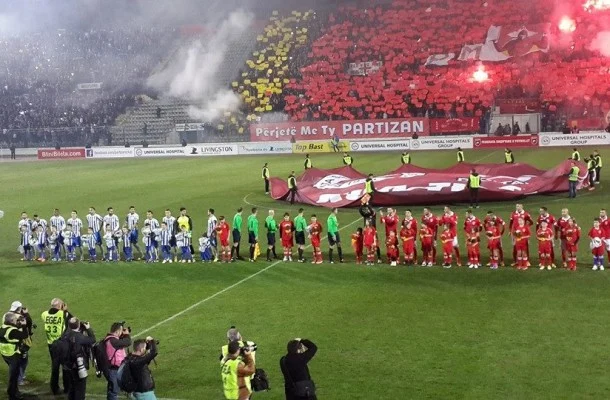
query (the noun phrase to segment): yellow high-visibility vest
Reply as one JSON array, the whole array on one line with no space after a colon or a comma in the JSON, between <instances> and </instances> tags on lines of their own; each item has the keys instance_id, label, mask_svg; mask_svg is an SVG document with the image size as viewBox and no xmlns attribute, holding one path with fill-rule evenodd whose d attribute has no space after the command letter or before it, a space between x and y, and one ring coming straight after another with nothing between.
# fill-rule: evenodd
<instances>
[{"instance_id":1,"label":"yellow high-visibility vest","mask_svg":"<svg viewBox=\"0 0 610 400\"><path fill-rule=\"evenodd\" d=\"M473 189L478 189L480 186L480 181L481 179L479 175L475 175L471 174L469 177L470 188Z\"/></svg>"}]
</instances>

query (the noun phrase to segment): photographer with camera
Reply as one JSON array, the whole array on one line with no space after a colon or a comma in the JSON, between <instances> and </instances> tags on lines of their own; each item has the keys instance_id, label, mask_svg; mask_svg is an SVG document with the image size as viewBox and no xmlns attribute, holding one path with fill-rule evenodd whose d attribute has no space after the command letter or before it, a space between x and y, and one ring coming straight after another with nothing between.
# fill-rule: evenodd
<instances>
[{"instance_id":1,"label":"photographer with camera","mask_svg":"<svg viewBox=\"0 0 610 400\"><path fill-rule=\"evenodd\" d=\"M7 390L8 400L18 400L23 398L19 392L18 387L18 382L22 357L22 348L24 341L30 337L26 329L27 323L25 319L22 315L13 312L9 312L3 315L2 325L0 328L0 353L7 364L9 373Z\"/></svg>"},{"instance_id":2,"label":"photographer with camera","mask_svg":"<svg viewBox=\"0 0 610 400\"><path fill-rule=\"evenodd\" d=\"M32 345L33 328L34 330L37 326L33 322L27 308L19 301L14 301L11 306L9 311L20 315L24 317L27 325L23 329L28 333L28 337L23 341L21 349L20 371L17 385L22 386L30 383L26 380L26 371L29 360L29 350Z\"/></svg>"},{"instance_id":3,"label":"photographer with camera","mask_svg":"<svg viewBox=\"0 0 610 400\"><path fill-rule=\"evenodd\" d=\"M240 347L249 346L250 353L254 362L256 361L256 354L257 346L255 342L249 341L243 341L242 337L240 333L235 326L231 326L227 333L227 339L229 343L236 341L240 344ZM228 344L221 346L221 350L220 361L228 354Z\"/></svg>"},{"instance_id":4,"label":"photographer with camera","mask_svg":"<svg viewBox=\"0 0 610 400\"><path fill-rule=\"evenodd\" d=\"M227 400L248 400L252 392L250 377L256 372L255 364L250 351L250 347L246 346L241 346L239 341L233 341L228 344L227 353L221 361L221 375L223 383L224 395Z\"/></svg>"},{"instance_id":5,"label":"photographer with camera","mask_svg":"<svg viewBox=\"0 0 610 400\"><path fill-rule=\"evenodd\" d=\"M148 364L153 361L158 354L157 349L158 342L149 336L146 340L140 339L134 341L133 347L133 351L127 358L129 369L134 382L135 389L132 394L136 400L157 400L156 396L154 392L155 386L154 380Z\"/></svg>"},{"instance_id":6,"label":"photographer with camera","mask_svg":"<svg viewBox=\"0 0 610 400\"><path fill-rule=\"evenodd\" d=\"M287 347L287 355L281 358L280 363L281 370L285 381L285 394L287 400L317 400L316 391L314 382L311 380L311 376L307 364L313 358L317 351L317 346L311 340L298 338L288 342Z\"/></svg>"},{"instance_id":7,"label":"photographer with camera","mask_svg":"<svg viewBox=\"0 0 610 400\"><path fill-rule=\"evenodd\" d=\"M50 356L51 356L51 375L50 382L51 390L54 395L60 395L59 383L60 363L56 356L55 358L52 351L53 343L58 340L66 330L68 322L72 316L67 309L67 304L62 300L58 298L54 298L51 302L51 306L49 310L42 313L41 317L44 323L44 328ZM67 393L69 386L69 382L70 378L68 374L62 374L63 386L63 393Z\"/></svg>"},{"instance_id":8,"label":"photographer with camera","mask_svg":"<svg viewBox=\"0 0 610 400\"><path fill-rule=\"evenodd\" d=\"M53 357L57 357L63 369L63 373L69 375L69 381L68 400L84 400L86 395L86 387L89 365L89 356L92 346L96 343L95 335L88 322L82 322L73 316L68 322L68 330L62 334L59 340L55 341L52 347Z\"/></svg>"},{"instance_id":9,"label":"photographer with camera","mask_svg":"<svg viewBox=\"0 0 610 400\"><path fill-rule=\"evenodd\" d=\"M107 400L117 400L119 396L120 390L117 374L119 368L127 355L126 350L133 343L130 337L131 329L125 326L125 321L112 324L110 331L103 340L103 347L107 361L108 369L106 378L108 382L107 391Z\"/></svg>"}]
</instances>

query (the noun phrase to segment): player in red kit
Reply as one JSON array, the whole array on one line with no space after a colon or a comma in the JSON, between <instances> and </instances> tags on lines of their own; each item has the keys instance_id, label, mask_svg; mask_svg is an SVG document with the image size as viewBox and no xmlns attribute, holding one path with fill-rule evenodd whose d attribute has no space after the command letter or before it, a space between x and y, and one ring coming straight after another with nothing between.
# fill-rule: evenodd
<instances>
[{"instance_id":1,"label":"player in red kit","mask_svg":"<svg viewBox=\"0 0 610 400\"><path fill-rule=\"evenodd\" d=\"M506 228L506 224L504 220L500 217L494 214L492 210L488 211L483 223L484 230L487 232L491 225L498 229L498 235L500 236L499 245L498 250L497 248L499 265L504 266L504 258L501 237L504 233Z\"/></svg>"},{"instance_id":2,"label":"player in red kit","mask_svg":"<svg viewBox=\"0 0 610 400\"><path fill-rule=\"evenodd\" d=\"M603 260L604 262L604 245L607 238L604 231L601 227L599 218L595 218L593 224L593 228L590 230L588 235L591 241L590 246L593 256L593 271L599 270L603 271L604 269Z\"/></svg>"},{"instance_id":3,"label":"player in red kit","mask_svg":"<svg viewBox=\"0 0 610 400\"><path fill-rule=\"evenodd\" d=\"M563 230L563 234L565 238L566 244L567 261L568 269L573 271L576 270L577 265L577 261L578 245L580 238L580 229L573 218L570 218L567 227Z\"/></svg>"},{"instance_id":4,"label":"player in red kit","mask_svg":"<svg viewBox=\"0 0 610 400\"><path fill-rule=\"evenodd\" d=\"M443 256L443 268L451 268L452 260L452 256L454 240L455 236L451 230L451 227L447 224L443 225L443 230L440 235L440 240L442 244Z\"/></svg>"},{"instance_id":5,"label":"player in red kit","mask_svg":"<svg viewBox=\"0 0 610 400\"><path fill-rule=\"evenodd\" d=\"M440 222L438 218L431 213L430 209L424 207L424 212L422 218L422 224L428 227L432 232L432 249L431 260L427 263L432 262L432 265L428 265L429 266L435 265L436 257L436 241L438 237L438 229ZM425 265L422 262L422 266L427 266Z\"/></svg>"},{"instance_id":6,"label":"player in red kit","mask_svg":"<svg viewBox=\"0 0 610 400\"><path fill-rule=\"evenodd\" d=\"M468 209L466 213L466 217L464 221L463 228L465 233L467 237L470 232L474 231L478 233L482 230L482 225L480 220L478 217L474 216L472 210ZM468 264L469 268L478 268L479 264L478 263L471 263L471 258L469 255L469 262ZM467 249L469 249L468 242L467 244Z\"/></svg>"},{"instance_id":7,"label":"player in red kit","mask_svg":"<svg viewBox=\"0 0 610 400\"><path fill-rule=\"evenodd\" d=\"M356 232L352 235L352 246L354 250L356 257L356 263L358 264L362 264L363 248L364 247L363 240L363 229L359 227Z\"/></svg>"},{"instance_id":8,"label":"player in red kit","mask_svg":"<svg viewBox=\"0 0 610 400\"><path fill-rule=\"evenodd\" d=\"M553 239L554 235L553 231L547 221L543 220L539 224L536 233L537 238L538 242L538 252L540 263L540 271L545 269L552 270L552 257L551 257L553 246Z\"/></svg>"},{"instance_id":9,"label":"player in red kit","mask_svg":"<svg viewBox=\"0 0 610 400\"><path fill-rule=\"evenodd\" d=\"M434 265L433 261L433 250L434 236L435 238L434 232L430 227L425 224L423 224L419 230L420 241L422 248L422 266L426 266L431 267Z\"/></svg>"},{"instance_id":10,"label":"player in red kit","mask_svg":"<svg viewBox=\"0 0 610 400\"><path fill-rule=\"evenodd\" d=\"M555 226L555 237L560 239L562 258L562 264L564 268L568 268L567 257L567 245L565 236L564 231L568 227L570 218L569 211L566 207L561 210L561 217L556 221Z\"/></svg>"},{"instance_id":11,"label":"player in red kit","mask_svg":"<svg viewBox=\"0 0 610 400\"><path fill-rule=\"evenodd\" d=\"M394 209L388 207L387 214L384 214L383 211L380 211L380 219L381 223L385 225L385 230L386 238L388 238L391 231L393 231L396 235L398 230L399 218Z\"/></svg>"},{"instance_id":12,"label":"player in red kit","mask_svg":"<svg viewBox=\"0 0 610 400\"><path fill-rule=\"evenodd\" d=\"M397 266L397 262L399 258L399 247L398 238L394 231L390 231L386 243L387 255L391 266Z\"/></svg>"},{"instance_id":13,"label":"player in red kit","mask_svg":"<svg viewBox=\"0 0 610 400\"><path fill-rule=\"evenodd\" d=\"M542 222L547 222L547 228L552 230L555 225L556 221L555 217L549 213L547 207L541 207L539 210L539 215L537 219L536 228L537 232L540 228ZM553 241L551 241L551 247L550 251L551 265L552 268L556 268L556 265L554 263L555 257L554 250Z\"/></svg>"},{"instance_id":14,"label":"player in red kit","mask_svg":"<svg viewBox=\"0 0 610 400\"><path fill-rule=\"evenodd\" d=\"M294 224L290 219L290 214L285 212L283 220L280 224L279 227L284 255L283 261L292 261L292 249L294 246L294 234L295 228Z\"/></svg>"},{"instance_id":15,"label":"player in red kit","mask_svg":"<svg viewBox=\"0 0 610 400\"><path fill-rule=\"evenodd\" d=\"M466 235L468 258L468 264L469 268L477 269L481 266L480 259L480 224L479 227L473 226L466 228Z\"/></svg>"},{"instance_id":16,"label":"player in red kit","mask_svg":"<svg viewBox=\"0 0 610 400\"><path fill-rule=\"evenodd\" d=\"M457 235L458 215L453 212L448 206L444 206L444 212L441 218L440 223L443 225L448 225L450 230L453 235L454 239L452 244L456 259L456 263L458 267L461 266L458 238Z\"/></svg>"},{"instance_id":17,"label":"player in red kit","mask_svg":"<svg viewBox=\"0 0 610 400\"><path fill-rule=\"evenodd\" d=\"M415 258L415 238L417 231L410 222L403 222L403 228L401 229L400 236L403 245L404 261L405 264L410 265L417 262Z\"/></svg>"},{"instance_id":18,"label":"player in red kit","mask_svg":"<svg viewBox=\"0 0 610 400\"><path fill-rule=\"evenodd\" d=\"M520 217L512 228L512 235L515 241L515 245L514 246L516 250L517 261L516 265L518 270L527 270L529 266L528 253L528 244L531 232L529 227L526 223L524 218Z\"/></svg>"},{"instance_id":19,"label":"player in red kit","mask_svg":"<svg viewBox=\"0 0 610 400\"><path fill-rule=\"evenodd\" d=\"M216 228L217 235L220 242L221 250L221 260L226 263L231 262L231 244L229 243L229 239L230 229L229 225L226 221L224 216L220 216Z\"/></svg>"},{"instance_id":20,"label":"player in red kit","mask_svg":"<svg viewBox=\"0 0 610 400\"><path fill-rule=\"evenodd\" d=\"M604 243L608 258L609 264L610 262L610 220L607 215L607 211L605 209L601 209L600 212L600 216L599 218L600 222L600 226L604 233L605 240Z\"/></svg>"},{"instance_id":21,"label":"player in red kit","mask_svg":"<svg viewBox=\"0 0 610 400\"><path fill-rule=\"evenodd\" d=\"M366 264L370 265L374 264L377 244L377 233L375 228L371 224L370 220L367 220L364 227L363 232L363 242L364 248L367 252L367 260Z\"/></svg>"},{"instance_id":22,"label":"player in red kit","mask_svg":"<svg viewBox=\"0 0 610 400\"><path fill-rule=\"evenodd\" d=\"M517 224L520 217L523 219L525 224L529 227L533 226L534 224L530 214L525 211L522 204L516 204L516 209L511 215L509 223L509 231L514 233L514 228ZM513 260L518 260L516 245L516 239L513 235ZM526 242L527 247L526 250L526 255L528 260L527 265L529 268L529 242Z\"/></svg>"},{"instance_id":23,"label":"player in red kit","mask_svg":"<svg viewBox=\"0 0 610 400\"><path fill-rule=\"evenodd\" d=\"M315 214L311 216L310 224L308 227L308 236L311 241L311 244L313 248L313 258L312 263L319 264L323 263L321 248L321 234L323 230L322 225L318 222Z\"/></svg>"},{"instance_id":24,"label":"player in red kit","mask_svg":"<svg viewBox=\"0 0 610 400\"><path fill-rule=\"evenodd\" d=\"M491 269L497 269L500 257L501 243L501 231L500 227L496 225L496 221L492 219L485 224L485 233L488 239L488 245L487 247L490 253L491 260L490 265Z\"/></svg>"},{"instance_id":25,"label":"player in red kit","mask_svg":"<svg viewBox=\"0 0 610 400\"><path fill-rule=\"evenodd\" d=\"M407 209L405 212L405 217L402 222L402 227L406 227L413 231L413 258L412 256L413 263L417 263L417 248L415 244L418 230L418 224L417 219L413 218L411 210ZM403 247L404 249L404 244Z\"/></svg>"}]
</instances>

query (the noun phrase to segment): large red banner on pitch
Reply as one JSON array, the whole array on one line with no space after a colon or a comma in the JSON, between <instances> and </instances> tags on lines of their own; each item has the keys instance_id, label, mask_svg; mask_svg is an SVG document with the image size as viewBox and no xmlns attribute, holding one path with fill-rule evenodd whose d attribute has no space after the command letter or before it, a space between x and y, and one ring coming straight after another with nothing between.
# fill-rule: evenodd
<instances>
[{"instance_id":1,"label":"large red banner on pitch","mask_svg":"<svg viewBox=\"0 0 610 400\"><path fill-rule=\"evenodd\" d=\"M473 117L465 117L463 118L434 118L430 119L430 134L437 134L462 133L477 132L480 130L479 123L479 118Z\"/></svg>"},{"instance_id":2,"label":"large red banner on pitch","mask_svg":"<svg viewBox=\"0 0 610 400\"><path fill-rule=\"evenodd\" d=\"M568 191L568 181L566 176L571 168L570 161L566 161L547 172L526 164L471 164L461 163L449 168L440 170L423 168L412 165L405 165L396 170L374 178L375 189L374 204L380 206L428 204L444 204L468 202L470 197L467 185L469 173L474 167L482 178L481 187L479 192L481 201L495 201L512 200L535 194L544 194ZM297 191L296 200L301 203L327 207L347 207L359 205L364 192L365 175L350 167L329 170L315 169L308 170L297 179ZM289 194L287 182L279 178L271 178L272 197L277 200L286 200ZM587 174L585 165L580 163L580 187Z\"/></svg>"},{"instance_id":3,"label":"large red banner on pitch","mask_svg":"<svg viewBox=\"0 0 610 400\"><path fill-rule=\"evenodd\" d=\"M274 141L289 141L293 139L298 141L309 140L319 140L330 139L336 135L341 139L350 140L379 139L410 138L415 132L420 136L429 136L429 118L403 118L397 119L361 120L345 121L314 121L250 124L250 138L251 142Z\"/></svg>"}]
</instances>

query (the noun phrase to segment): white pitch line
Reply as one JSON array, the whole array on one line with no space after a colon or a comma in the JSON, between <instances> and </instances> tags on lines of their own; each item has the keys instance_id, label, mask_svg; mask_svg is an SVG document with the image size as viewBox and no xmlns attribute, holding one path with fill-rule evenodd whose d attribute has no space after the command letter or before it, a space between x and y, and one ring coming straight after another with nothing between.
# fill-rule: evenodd
<instances>
[{"instance_id":1,"label":"white pitch line","mask_svg":"<svg viewBox=\"0 0 610 400\"><path fill-rule=\"evenodd\" d=\"M496 150L480 158L473 161L473 163L477 163L490 157L494 155L500 151L498 150Z\"/></svg>"},{"instance_id":2,"label":"white pitch line","mask_svg":"<svg viewBox=\"0 0 610 400\"><path fill-rule=\"evenodd\" d=\"M294 211L290 209L280 208L275 208L277 207L272 208L265 206L264 206L249 202L247 199L250 195L255 194L253 193L249 193L242 199L244 203L249 205L255 207L263 209L269 209L285 211Z\"/></svg>"},{"instance_id":3,"label":"white pitch line","mask_svg":"<svg viewBox=\"0 0 610 400\"><path fill-rule=\"evenodd\" d=\"M143 335L183 315L207 302L236 287L267 271L272 268L283 262L281 259L264 268L254 273L227 287L205 298L175 314L134 335L135 338ZM358 217L357 219L339 229L340 231L349 227L362 220ZM304 248L306 249L311 248L311 243ZM321 239L324 240L326 236Z\"/></svg>"}]
</instances>

